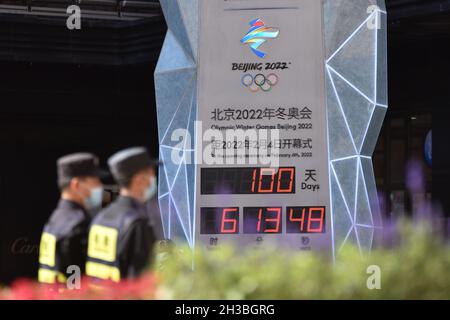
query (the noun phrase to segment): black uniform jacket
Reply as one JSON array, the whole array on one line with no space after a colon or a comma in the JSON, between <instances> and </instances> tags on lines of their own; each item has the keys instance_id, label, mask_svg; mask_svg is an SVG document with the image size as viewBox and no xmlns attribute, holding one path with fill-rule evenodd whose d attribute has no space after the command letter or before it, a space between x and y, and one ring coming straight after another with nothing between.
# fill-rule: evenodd
<instances>
[{"instance_id":1,"label":"black uniform jacket","mask_svg":"<svg viewBox=\"0 0 450 320\"><path fill-rule=\"evenodd\" d=\"M52 269L66 275L67 267L71 265L79 266L83 273L86 261L88 228L90 224L90 216L84 208L75 202L61 199L44 228L44 232L52 235L56 237L55 258L55 265ZM41 268L46 267L41 264Z\"/></svg>"},{"instance_id":2,"label":"black uniform jacket","mask_svg":"<svg viewBox=\"0 0 450 320\"><path fill-rule=\"evenodd\" d=\"M120 196L116 201L99 213L93 221L92 225L107 226L119 226L116 253L117 264L120 271L121 279L139 276L150 263L152 256L152 251L155 241L155 236L146 211L145 205L130 197Z\"/></svg>"}]
</instances>

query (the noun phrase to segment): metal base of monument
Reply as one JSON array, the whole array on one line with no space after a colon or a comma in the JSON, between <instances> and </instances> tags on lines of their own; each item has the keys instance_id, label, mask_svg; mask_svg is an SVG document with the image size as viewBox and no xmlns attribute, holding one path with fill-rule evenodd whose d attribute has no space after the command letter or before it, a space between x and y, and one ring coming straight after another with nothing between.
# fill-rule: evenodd
<instances>
[{"instance_id":1,"label":"metal base of monument","mask_svg":"<svg viewBox=\"0 0 450 320\"><path fill-rule=\"evenodd\" d=\"M282 92L295 92L295 85L303 82L301 75L303 57L296 58L297 46L302 54L309 42L296 43L297 29L303 23L301 19L291 19L315 1L271 0L226 1L220 0L160 0L168 26L168 30L155 75L161 165L159 176L159 200L165 236L177 242L186 242L192 248L197 245L214 246L228 241L250 246L264 243L286 244L293 248L317 250L326 247L335 257L346 244L355 244L363 251L371 249L382 226L372 162L372 156L387 108L386 14L384 0L324 0L319 19L323 45L323 65L307 76L317 82L319 88L323 82L324 115L320 114L322 100L314 98L310 108L317 119L312 125L324 123L324 128L315 127L311 134L325 139L313 138L313 155L327 154L314 159L300 158L294 162L281 162L286 172L296 172L300 176L294 179L295 191L280 185L282 172L272 176L272 187L274 178L278 177L279 191L259 186L261 191L271 195L252 194L252 190L235 190L232 196L204 189L203 169L209 167L194 162L197 144L173 138L173 133L178 129L185 129L194 138L203 133L196 131L195 122L201 120L211 127L212 102L223 101L223 105L215 105L214 108L236 106L236 101L253 101L256 110L278 94L289 100ZM297 164L319 162L326 157L325 168L318 173L327 172L320 194L305 187L304 170ZM223 60L231 74L224 75L226 97L203 80L222 67L217 63L222 59L213 55L215 49L223 46ZM244 225L251 215L258 223L265 214L267 220L276 223L261 231L259 224L254 227ZM247 35L259 28L263 28L265 39L244 39L250 23L252 28ZM218 216L222 218L216 229L201 221L202 217ZM237 62L249 61L255 64L231 64L229 45L243 50L235 53ZM256 75L249 72L261 60L263 71ZM305 130L287 134L288 138L303 137ZM236 85L229 83L229 78L238 73L240 78ZM245 167L252 172L261 174L261 166ZM289 223L295 222L301 223L300 229L295 233ZM241 30L241 37L232 42L234 29ZM291 31L292 48L284 44L279 49L275 44L287 43ZM223 170L240 166L210 167ZM173 161L174 153L178 154L181 162ZM221 71L216 77L217 82L223 81ZM273 206L265 202L267 198L273 199ZM272 62L270 55L282 57ZM301 95L297 99L304 107L304 102ZM311 37L311 45L317 41L317 37ZM270 63L263 69L268 58ZM319 202L310 203L308 198ZM314 76L323 73L323 78ZM317 97L322 97L319 89Z\"/></svg>"}]
</instances>

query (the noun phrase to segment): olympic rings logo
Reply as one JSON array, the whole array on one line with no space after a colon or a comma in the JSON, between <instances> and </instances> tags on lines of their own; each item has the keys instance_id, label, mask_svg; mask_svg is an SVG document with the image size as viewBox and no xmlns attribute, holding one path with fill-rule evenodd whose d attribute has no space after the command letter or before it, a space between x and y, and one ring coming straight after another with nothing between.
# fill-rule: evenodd
<instances>
[{"instance_id":1,"label":"olympic rings logo","mask_svg":"<svg viewBox=\"0 0 450 320\"><path fill-rule=\"evenodd\" d=\"M243 86L247 88L252 92L258 92L260 89L264 92L268 92L272 90L272 88L278 84L279 79L276 74L272 73L267 76L260 73L254 76L247 73L242 76L241 82Z\"/></svg>"}]
</instances>

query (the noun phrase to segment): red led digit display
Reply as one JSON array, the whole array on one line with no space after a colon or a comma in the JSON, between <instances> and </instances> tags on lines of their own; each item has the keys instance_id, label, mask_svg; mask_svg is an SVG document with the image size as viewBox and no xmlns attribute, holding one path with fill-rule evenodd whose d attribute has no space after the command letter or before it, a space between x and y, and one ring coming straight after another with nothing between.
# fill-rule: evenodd
<instances>
[{"instance_id":1,"label":"red led digit display","mask_svg":"<svg viewBox=\"0 0 450 320\"><path fill-rule=\"evenodd\" d=\"M289 234L303 234L326 233L326 211L325 207L286 207L286 232ZM279 234L283 233L282 222L282 207L246 207L242 209L244 215L243 228L245 234ZM239 234L239 207L215 207L213 208L201 208L200 234Z\"/></svg>"},{"instance_id":2,"label":"red led digit display","mask_svg":"<svg viewBox=\"0 0 450 320\"><path fill-rule=\"evenodd\" d=\"M287 207L286 225L287 233L325 233L325 207Z\"/></svg>"},{"instance_id":3,"label":"red led digit display","mask_svg":"<svg viewBox=\"0 0 450 320\"><path fill-rule=\"evenodd\" d=\"M235 207L230 207L228 208L201 208L200 234L239 234L239 208Z\"/></svg>"},{"instance_id":4,"label":"red led digit display","mask_svg":"<svg viewBox=\"0 0 450 320\"><path fill-rule=\"evenodd\" d=\"M201 168L201 195L228 194L294 194L296 189L296 172L294 167L284 167L280 168Z\"/></svg>"},{"instance_id":5,"label":"red led digit display","mask_svg":"<svg viewBox=\"0 0 450 320\"><path fill-rule=\"evenodd\" d=\"M261 168L260 170L258 188L258 193L273 193L274 191L274 186L275 180L276 170L272 168ZM256 174L257 170L258 169L254 169L254 173Z\"/></svg>"},{"instance_id":6,"label":"red led digit display","mask_svg":"<svg viewBox=\"0 0 450 320\"><path fill-rule=\"evenodd\" d=\"M280 168L278 174L279 177L277 186L277 190L281 193L290 193L292 192L295 181L295 169L293 168Z\"/></svg>"},{"instance_id":7,"label":"red led digit display","mask_svg":"<svg viewBox=\"0 0 450 320\"><path fill-rule=\"evenodd\" d=\"M237 222L238 216L237 218L236 213L238 213L238 209L236 208L224 208L222 209L221 228L221 233L236 233L238 230L237 226Z\"/></svg>"},{"instance_id":8,"label":"red led digit display","mask_svg":"<svg viewBox=\"0 0 450 320\"><path fill-rule=\"evenodd\" d=\"M304 229L305 223L305 217L307 208L302 208L298 210L294 210L294 208L289 208L288 211L288 217L287 221L293 223L298 223L298 229L301 230L306 230ZM297 212L298 217L295 217L295 215ZM289 228L288 226L288 230L289 232Z\"/></svg>"},{"instance_id":9,"label":"red led digit display","mask_svg":"<svg viewBox=\"0 0 450 320\"><path fill-rule=\"evenodd\" d=\"M282 233L281 215L282 211L282 207L245 207L244 210L244 234L278 234Z\"/></svg>"},{"instance_id":10,"label":"red led digit display","mask_svg":"<svg viewBox=\"0 0 450 320\"><path fill-rule=\"evenodd\" d=\"M322 233L324 229L325 208L321 207L323 208L310 208L309 211L309 216L308 225L307 229L308 233Z\"/></svg>"}]
</instances>

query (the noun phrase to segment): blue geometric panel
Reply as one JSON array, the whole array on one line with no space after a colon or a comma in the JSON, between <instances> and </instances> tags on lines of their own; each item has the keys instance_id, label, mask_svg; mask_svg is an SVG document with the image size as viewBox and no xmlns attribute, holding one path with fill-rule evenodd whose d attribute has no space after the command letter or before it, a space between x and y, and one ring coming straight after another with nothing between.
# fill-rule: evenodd
<instances>
[{"instance_id":1,"label":"blue geometric panel","mask_svg":"<svg viewBox=\"0 0 450 320\"><path fill-rule=\"evenodd\" d=\"M387 20L384 13L379 20L380 26L379 32L377 34L377 59L376 57L377 65L377 74L376 97L376 104L387 108L388 102L388 86L387 79L388 77L387 72L388 72L386 55L387 53L387 32L386 34L387 26Z\"/></svg>"},{"instance_id":2,"label":"blue geometric panel","mask_svg":"<svg viewBox=\"0 0 450 320\"><path fill-rule=\"evenodd\" d=\"M163 196L159 196L159 201L160 209L161 213L165 213L161 215L162 222L164 234L167 235L169 231L169 224L170 224L168 211L169 213L169 194L165 193L165 195ZM161 194L161 181L160 183L159 190L159 194Z\"/></svg>"},{"instance_id":3,"label":"blue geometric panel","mask_svg":"<svg viewBox=\"0 0 450 320\"><path fill-rule=\"evenodd\" d=\"M178 242L185 242L188 237L188 233L182 224L179 211L177 210L173 201L170 201L170 234L168 238L172 239Z\"/></svg>"},{"instance_id":4,"label":"blue geometric panel","mask_svg":"<svg viewBox=\"0 0 450 320\"><path fill-rule=\"evenodd\" d=\"M384 0L325 0L324 5L325 39L327 58L327 97L329 141L330 147L329 156L330 166L334 171L335 177L331 176L331 190L335 247L338 253L339 249L350 243L358 245L361 251L370 250L374 239L381 229L381 216L371 157L375 147L387 109L387 77L386 12ZM351 216L352 228L342 227L345 215L336 210L347 209ZM349 154L349 144L345 137L349 137L354 149L354 154Z\"/></svg>"},{"instance_id":5,"label":"blue geometric panel","mask_svg":"<svg viewBox=\"0 0 450 320\"><path fill-rule=\"evenodd\" d=\"M162 0L160 1L168 26L168 30L155 72L155 79L158 125L160 148L160 158L162 162L159 175L160 184L159 188L161 213L163 218L165 237L179 241L187 242L192 248L194 241L195 165L186 163L193 163L194 153L190 144L191 138L195 137L194 126L197 115L197 62L198 40L198 0ZM176 129L187 129L191 137L183 137L184 140L172 141L172 135Z\"/></svg>"},{"instance_id":6,"label":"blue geometric panel","mask_svg":"<svg viewBox=\"0 0 450 320\"><path fill-rule=\"evenodd\" d=\"M357 173L358 159L355 157L349 159L334 161L332 164L333 170L336 176L338 185L340 189L346 205L351 216L354 217L355 213L355 207L356 201L355 197L356 191Z\"/></svg>"},{"instance_id":7,"label":"blue geometric panel","mask_svg":"<svg viewBox=\"0 0 450 320\"><path fill-rule=\"evenodd\" d=\"M358 27L355 33L352 34L350 39L341 46L328 60L328 66L344 77L347 81L353 85L354 89L364 95L371 101L375 101L375 85L374 81L376 72L375 68L376 62L374 58L376 51L376 41L377 29L370 30L367 26L367 21L363 20Z\"/></svg>"},{"instance_id":8,"label":"blue geometric panel","mask_svg":"<svg viewBox=\"0 0 450 320\"><path fill-rule=\"evenodd\" d=\"M368 195L363 173L360 161L359 162L358 178L358 182L356 194L356 207L355 216L354 221L355 219L355 224L362 226L373 227L374 225L371 208L370 208Z\"/></svg>"},{"instance_id":9,"label":"blue geometric panel","mask_svg":"<svg viewBox=\"0 0 450 320\"><path fill-rule=\"evenodd\" d=\"M361 150L367 129L367 125L370 121L371 116L375 107L374 103L369 101L365 97L352 87L350 83L346 82L345 78L333 70L331 72L334 84L341 103L342 109L349 126L350 131L357 150Z\"/></svg>"},{"instance_id":10,"label":"blue geometric panel","mask_svg":"<svg viewBox=\"0 0 450 320\"><path fill-rule=\"evenodd\" d=\"M337 247L337 253L339 254L340 251L350 245L353 245L358 244L359 246L358 234L356 233L356 229L353 225L345 236L345 239L339 247Z\"/></svg>"},{"instance_id":11,"label":"blue geometric panel","mask_svg":"<svg viewBox=\"0 0 450 320\"><path fill-rule=\"evenodd\" d=\"M366 251L371 249L372 247L373 240L374 234L375 229L370 227L362 226L356 226L356 232L360 246L363 252L367 252Z\"/></svg>"},{"instance_id":12,"label":"blue geometric panel","mask_svg":"<svg viewBox=\"0 0 450 320\"><path fill-rule=\"evenodd\" d=\"M198 0L162 0L160 1L163 11L169 30L171 30L181 45L183 50L195 60L198 45L197 44L197 37L193 34L198 34Z\"/></svg>"},{"instance_id":13,"label":"blue geometric panel","mask_svg":"<svg viewBox=\"0 0 450 320\"><path fill-rule=\"evenodd\" d=\"M195 65L191 57L188 56L185 52L176 38L170 30L168 30L161 52L161 57L158 62L156 69L156 73L160 73L180 70L181 69L191 69L195 70Z\"/></svg>"},{"instance_id":14,"label":"blue geometric panel","mask_svg":"<svg viewBox=\"0 0 450 320\"><path fill-rule=\"evenodd\" d=\"M163 141L169 131L171 125L176 126L179 121L184 120L176 118L175 115L179 109L184 97L192 95L192 84L196 79L196 72L189 69L182 69L184 70L160 73L155 74L155 79L156 83L166 83L166 86L157 86L156 89L157 113L158 119L158 129L160 142ZM173 133L169 132L169 137Z\"/></svg>"},{"instance_id":15,"label":"blue geometric panel","mask_svg":"<svg viewBox=\"0 0 450 320\"><path fill-rule=\"evenodd\" d=\"M372 156L378 140L378 135L373 135L372 132L380 132L387 110L387 108L383 106L379 106L377 105L373 111L371 115L370 121L367 126L363 144L361 150L361 155L368 156Z\"/></svg>"},{"instance_id":16,"label":"blue geometric panel","mask_svg":"<svg viewBox=\"0 0 450 320\"><path fill-rule=\"evenodd\" d=\"M334 238L334 243L336 248L340 248L346 239L347 236L352 228L354 224L353 219L350 213L348 208L345 203L340 187L334 174L332 168L330 168L330 172L331 188L330 192L334 195L331 200L332 200L332 214Z\"/></svg>"},{"instance_id":17,"label":"blue geometric panel","mask_svg":"<svg viewBox=\"0 0 450 320\"><path fill-rule=\"evenodd\" d=\"M327 106L328 122L334 125L328 127L329 135L329 157L332 159L337 159L355 156L357 152L356 146L353 141L351 131L344 115L343 109L340 102L338 93L334 84L332 74L328 69L327 73L328 77L326 82L327 86Z\"/></svg>"},{"instance_id":18,"label":"blue geometric panel","mask_svg":"<svg viewBox=\"0 0 450 320\"><path fill-rule=\"evenodd\" d=\"M361 158L361 165L362 173L364 178L363 180L367 194L372 215L373 223L376 228L381 228L382 226L381 212L378 200L378 194L377 192L373 166L371 158Z\"/></svg>"}]
</instances>

